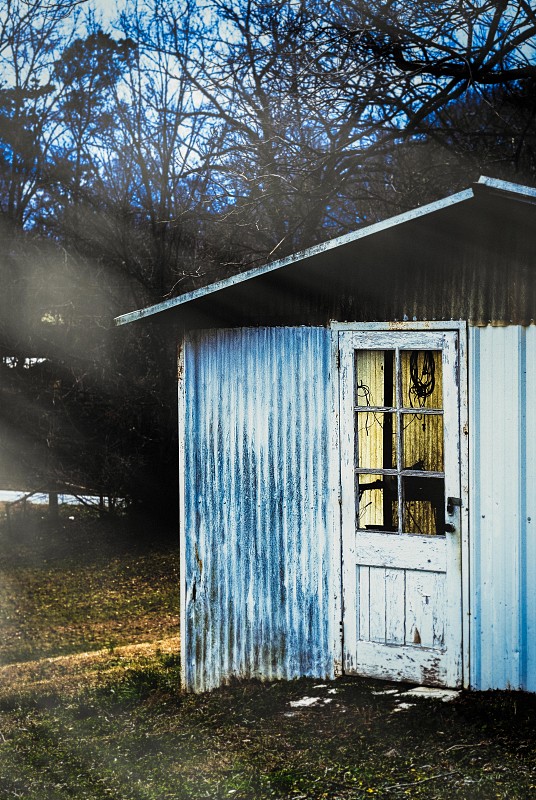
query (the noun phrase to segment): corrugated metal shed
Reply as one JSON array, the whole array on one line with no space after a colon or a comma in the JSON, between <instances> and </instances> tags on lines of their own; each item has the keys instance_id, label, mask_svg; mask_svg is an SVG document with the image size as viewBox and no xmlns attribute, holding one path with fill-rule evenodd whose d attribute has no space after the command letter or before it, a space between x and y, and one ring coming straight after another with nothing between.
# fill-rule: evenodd
<instances>
[{"instance_id":1,"label":"corrugated metal shed","mask_svg":"<svg viewBox=\"0 0 536 800\"><path fill-rule=\"evenodd\" d=\"M536 692L536 538L531 531L536 522L536 348L536 252L536 190L483 178L477 186L450 198L291 257L119 319L119 325L145 317L177 321L183 332L180 391L181 501L181 615L185 687L204 691L234 677L292 678L300 675L331 676L340 664L341 580L340 471L337 346L329 320L365 327L372 338L377 330L391 331L396 320L423 320L419 330L440 329L451 319L465 343L465 322L470 332L466 365L465 344L459 348L461 377L469 367L469 387L461 380L460 432L469 433L469 515L467 511L467 448L460 448L464 528L460 551L464 600L451 611L464 617L464 683L476 689L511 688ZM430 448L437 451L438 432L433 432Z\"/></svg>"},{"instance_id":2,"label":"corrugated metal shed","mask_svg":"<svg viewBox=\"0 0 536 800\"><path fill-rule=\"evenodd\" d=\"M470 457L471 629L471 685L477 689L509 688L536 691L536 403L536 327L470 328L470 383L469 387L471 447Z\"/></svg>"},{"instance_id":3,"label":"corrugated metal shed","mask_svg":"<svg viewBox=\"0 0 536 800\"><path fill-rule=\"evenodd\" d=\"M182 520L183 578L182 621L184 680L187 688L205 691L233 677L293 678L300 675L331 676L334 669L334 600L330 595L331 563L339 550L330 513L329 485L334 485L329 456L330 331L316 328L273 328L199 333L186 339L183 352L184 476Z\"/></svg>"}]
</instances>

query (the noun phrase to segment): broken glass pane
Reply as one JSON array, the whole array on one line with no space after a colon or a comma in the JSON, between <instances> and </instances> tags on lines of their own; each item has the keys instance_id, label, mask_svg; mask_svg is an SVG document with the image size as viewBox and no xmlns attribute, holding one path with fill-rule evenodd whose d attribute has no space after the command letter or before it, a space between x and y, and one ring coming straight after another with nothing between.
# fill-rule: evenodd
<instances>
[{"instance_id":1,"label":"broken glass pane","mask_svg":"<svg viewBox=\"0 0 536 800\"><path fill-rule=\"evenodd\" d=\"M356 492L357 504L356 513L357 529L394 531L398 531L398 500L397 477L388 475L375 474L356 474Z\"/></svg>"},{"instance_id":2,"label":"broken glass pane","mask_svg":"<svg viewBox=\"0 0 536 800\"><path fill-rule=\"evenodd\" d=\"M445 501L444 494L444 478L428 478L423 475L423 477L404 476L402 480L403 496L403 531L407 533L417 533L427 535L444 534L445 530L444 505Z\"/></svg>"}]
</instances>

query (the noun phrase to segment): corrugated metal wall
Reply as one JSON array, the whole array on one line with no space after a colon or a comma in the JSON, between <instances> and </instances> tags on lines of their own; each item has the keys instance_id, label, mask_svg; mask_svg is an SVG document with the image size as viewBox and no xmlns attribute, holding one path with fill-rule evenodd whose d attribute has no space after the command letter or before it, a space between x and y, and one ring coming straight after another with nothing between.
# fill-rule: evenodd
<instances>
[{"instance_id":1,"label":"corrugated metal wall","mask_svg":"<svg viewBox=\"0 0 536 800\"><path fill-rule=\"evenodd\" d=\"M331 560L338 552L329 511L330 461L330 331L323 328L261 328L207 331L193 335L184 342L182 396L184 442L183 447L183 611L183 676L187 689L207 690L235 676L274 678L333 675L334 663L333 592Z\"/></svg>"},{"instance_id":2,"label":"corrugated metal wall","mask_svg":"<svg viewBox=\"0 0 536 800\"><path fill-rule=\"evenodd\" d=\"M338 473L330 442L331 399L330 330L305 328L255 328L198 332L184 344L183 413L183 607L182 611L183 675L188 689L207 690L234 676L276 678L332 675L337 653L336 560L340 558L336 527L330 515L330 488L338 486ZM475 689L506 688L536 691L536 326L469 328L470 510L470 685Z\"/></svg>"},{"instance_id":3,"label":"corrugated metal wall","mask_svg":"<svg viewBox=\"0 0 536 800\"><path fill-rule=\"evenodd\" d=\"M470 328L469 347L470 458L471 626L471 685L477 689L508 688L536 691L536 327L509 326L505 327Z\"/></svg>"}]
</instances>

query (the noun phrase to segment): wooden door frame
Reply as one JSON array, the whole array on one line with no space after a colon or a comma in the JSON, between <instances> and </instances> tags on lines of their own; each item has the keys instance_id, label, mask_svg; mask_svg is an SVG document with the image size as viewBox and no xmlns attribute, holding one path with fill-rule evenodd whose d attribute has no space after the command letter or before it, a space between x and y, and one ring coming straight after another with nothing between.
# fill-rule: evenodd
<instances>
[{"instance_id":1,"label":"wooden door frame","mask_svg":"<svg viewBox=\"0 0 536 800\"><path fill-rule=\"evenodd\" d=\"M462 656L462 686L469 689L470 663L470 643L469 639L470 623L469 503L469 440L468 395L467 330L467 321L413 321L356 323L331 321L331 373L333 377L331 388L332 425L331 444L331 494L333 529L333 550L332 573L334 581L333 628L335 634L333 644L335 674L342 674L344 646L343 635L343 578L342 483L341 470L339 381L340 377L339 348L339 333L347 331L364 332L368 333L406 331L410 332L443 331L456 331L458 336L459 378L459 400L460 486L462 505L460 517L461 598Z\"/></svg>"}]
</instances>

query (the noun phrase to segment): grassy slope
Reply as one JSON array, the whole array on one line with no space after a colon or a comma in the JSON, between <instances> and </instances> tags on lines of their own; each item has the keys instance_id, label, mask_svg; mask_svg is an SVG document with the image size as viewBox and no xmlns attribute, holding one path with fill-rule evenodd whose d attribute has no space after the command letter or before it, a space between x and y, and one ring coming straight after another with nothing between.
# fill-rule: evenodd
<instances>
[{"instance_id":1,"label":"grassy slope","mask_svg":"<svg viewBox=\"0 0 536 800\"><path fill-rule=\"evenodd\" d=\"M348 678L332 683L306 680L283 684L238 684L196 698L179 694L178 638L169 638L176 612L177 559L175 546L151 547L138 538L124 537L121 524L113 528L81 518L65 522L56 532L38 524L3 540L2 574L7 608L0 624L0 640L4 660L34 659L0 668L0 800L104 800L169 800L211 798L242 800L276 798L347 800L364 797L401 798L527 798L536 796L536 699L503 694L466 695L449 704L421 700L401 711L397 695L383 693L388 684ZM318 706L297 709L289 703L306 695L320 697ZM132 632L147 643L121 646ZM51 659L53 653L72 653Z\"/></svg>"},{"instance_id":2,"label":"grassy slope","mask_svg":"<svg viewBox=\"0 0 536 800\"><path fill-rule=\"evenodd\" d=\"M176 543L167 541L165 545L151 546L151 531L138 530L133 537L125 520L100 520L95 513L70 509L64 511L59 525L50 526L38 510L31 510L24 519L20 514L8 529L6 521L0 529L0 664L149 640L178 634L178 548Z\"/></svg>"}]
</instances>

